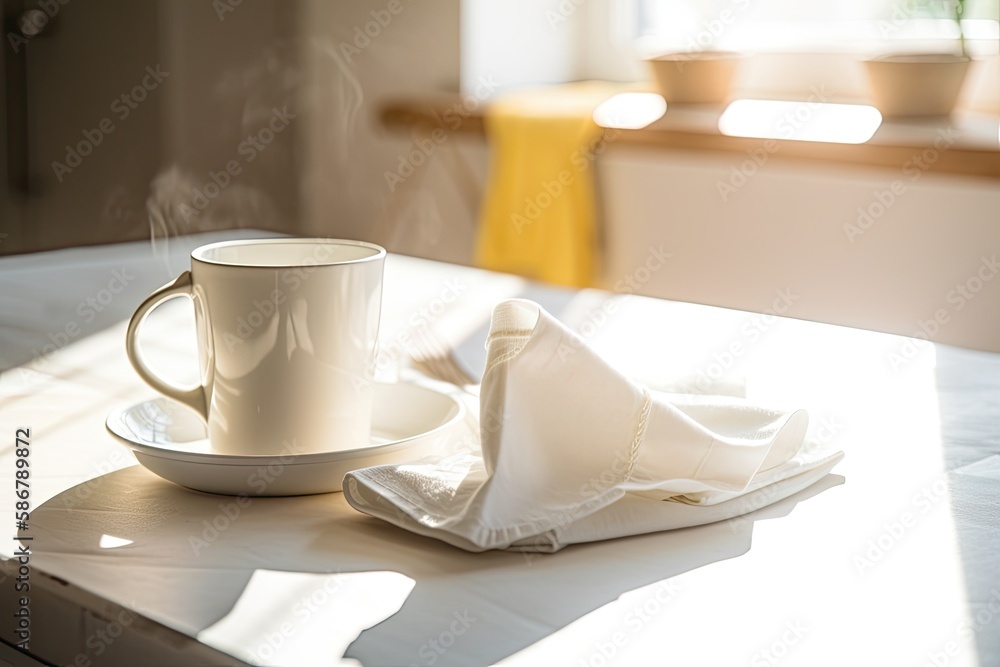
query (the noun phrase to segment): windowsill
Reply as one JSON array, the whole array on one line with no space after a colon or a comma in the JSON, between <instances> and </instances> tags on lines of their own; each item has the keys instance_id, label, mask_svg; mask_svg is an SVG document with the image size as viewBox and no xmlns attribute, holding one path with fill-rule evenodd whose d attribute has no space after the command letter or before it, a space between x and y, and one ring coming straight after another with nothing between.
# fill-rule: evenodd
<instances>
[{"instance_id":1,"label":"windowsill","mask_svg":"<svg viewBox=\"0 0 1000 667\"><path fill-rule=\"evenodd\" d=\"M802 160L885 168L899 171L909 166L937 173L1000 179L1000 116L957 112L952 118L903 121L884 120L872 137L863 143L851 144L728 136L719 131L717 123L724 107L704 106L683 107L674 105L661 118L640 129L606 129L606 138L619 144L669 150L696 150L736 153L746 155L764 150L771 160ZM399 99L382 104L379 121L388 128L430 133L439 128L450 133L485 136L483 105L470 111L463 109L461 95L439 95L430 97Z\"/></svg>"}]
</instances>

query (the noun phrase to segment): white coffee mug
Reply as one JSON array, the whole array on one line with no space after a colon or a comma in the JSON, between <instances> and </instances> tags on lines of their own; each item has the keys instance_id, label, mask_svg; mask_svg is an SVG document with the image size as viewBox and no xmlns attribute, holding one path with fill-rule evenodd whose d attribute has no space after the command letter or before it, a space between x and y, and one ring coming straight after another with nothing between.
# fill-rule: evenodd
<instances>
[{"instance_id":1,"label":"white coffee mug","mask_svg":"<svg viewBox=\"0 0 1000 667\"><path fill-rule=\"evenodd\" d=\"M137 309L128 325L126 347L129 359L138 374L154 389L197 410L207 422L211 450L222 454L265 455L343 450L367 446L370 442L372 383L378 334L385 249L366 242L325 239L283 238L219 242L200 247L191 252L191 269L149 296ZM163 301L180 296L190 297L194 303L201 385L183 388L155 374L145 363L136 337L146 315Z\"/></svg>"}]
</instances>

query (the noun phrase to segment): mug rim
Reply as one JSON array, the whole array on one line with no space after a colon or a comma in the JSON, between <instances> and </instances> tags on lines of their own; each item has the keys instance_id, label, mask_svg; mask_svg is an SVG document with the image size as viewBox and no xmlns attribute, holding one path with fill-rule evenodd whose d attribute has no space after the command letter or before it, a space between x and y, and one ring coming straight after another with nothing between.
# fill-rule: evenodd
<instances>
[{"instance_id":1,"label":"mug rim","mask_svg":"<svg viewBox=\"0 0 1000 667\"><path fill-rule=\"evenodd\" d=\"M349 265L381 260L388 254L385 248L373 243L347 239L339 239L320 237L285 237L283 238L267 238L228 240L215 242L197 247L189 253L192 260L208 265L238 268L285 269L306 266L303 262L272 264L227 262L204 257L207 252L218 248L257 245L281 245L294 243L335 245L361 247L374 251L373 254L364 257L334 261L321 261L307 265L316 267Z\"/></svg>"}]
</instances>

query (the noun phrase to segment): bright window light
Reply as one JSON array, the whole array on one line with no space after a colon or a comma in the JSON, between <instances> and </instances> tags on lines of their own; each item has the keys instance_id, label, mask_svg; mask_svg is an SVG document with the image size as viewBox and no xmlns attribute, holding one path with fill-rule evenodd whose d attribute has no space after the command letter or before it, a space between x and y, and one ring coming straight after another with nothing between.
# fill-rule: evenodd
<instances>
[{"instance_id":1,"label":"bright window light","mask_svg":"<svg viewBox=\"0 0 1000 667\"><path fill-rule=\"evenodd\" d=\"M239 598L225 616L197 633L197 640L250 664L277 667L336 667L345 664L340 658L362 631L376 625L398 612L414 587L416 581L399 573L388 571L321 573L255 569Z\"/></svg>"},{"instance_id":2,"label":"bright window light","mask_svg":"<svg viewBox=\"0 0 1000 667\"><path fill-rule=\"evenodd\" d=\"M111 549L129 545L134 541L123 538L113 536L104 533L99 540L99 548L106 549Z\"/></svg>"},{"instance_id":3,"label":"bright window light","mask_svg":"<svg viewBox=\"0 0 1000 667\"><path fill-rule=\"evenodd\" d=\"M833 2L818 0L620 0L629 10L633 35L641 52L719 50L778 51L806 49L811 52L884 49L898 43L901 49L916 42L939 50L952 50L959 31L946 2L883 0L840 0ZM970 48L996 54L995 41L1000 33L1000 0L967 0L962 22L963 31Z\"/></svg>"},{"instance_id":4,"label":"bright window light","mask_svg":"<svg viewBox=\"0 0 1000 667\"><path fill-rule=\"evenodd\" d=\"M667 105L663 97L654 93L623 93L614 96L604 102L594 110L593 120L599 125L606 128L627 129L640 129L659 119L666 111Z\"/></svg>"},{"instance_id":5,"label":"bright window light","mask_svg":"<svg viewBox=\"0 0 1000 667\"><path fill-rule=\"evenodd\" d=\"M731 103L723 113L718 122L719 131L725 135L754 138L856 144L863 143L870 139L881 123L881 114L873 107L865 105L838 104L804 101L789 101L740 99Z\"/></svg>"}]
</instances>

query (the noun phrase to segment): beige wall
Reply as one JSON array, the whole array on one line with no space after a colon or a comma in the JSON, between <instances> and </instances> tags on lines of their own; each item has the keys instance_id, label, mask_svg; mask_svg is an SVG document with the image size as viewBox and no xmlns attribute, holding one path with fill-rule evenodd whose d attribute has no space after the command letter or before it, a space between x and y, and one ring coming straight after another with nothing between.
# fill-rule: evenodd
<instances>
[{"instance_id":1,"label":"beige wall","mask_svg":"<svg viewBox=\"0 0 1000 667\"><path fill-rule=\"evenodd\" d=\"M456 242L455 235L468 234L468 223L455 216L469 216L455 188L437 162L411 176L401 161L412 167L410 153L416 147L410 137L382 130L376 117L379 103L390 97L458 90L459 82L459 0L440 0L425 3L379 0L344 3L321 0L302 0L299 35L305 77L302 89L304 169L301 187L303 228L313 234L365 238L386 244L392 250L451 258L451 248L463 248L471 244L470 236ZM387 183L386 172L405 175L404 182ZM433 145L438 160L455 147Z\"/></svg>"},{"instance_id":2,"label":"beige wall","mask_svg":"<svg viewBox=\"0 0 1000 667\"><path fill-rule=\"evenodd\" d=\"M88 3L63 3L42 33L21 47L26 54L30 191L23 198L20 193L7 192L4 205L18 209L14 216L3 218L3 232L11 235L8 243L0 245L0 253L102 242L114 238L137 238L144 226L145 187L157 168L160 157L159 129L163 86L145 92L146 99L133 108L118 99L144 81L147 66L155 66L161 61L155 4L120 0L98 0ZM11 48L5 39L4 50Z\"/></svg>"},{"instance_id":3,"label":"beige wall","mask_svg":"<svg viewBox=\"0 0 1000 667\"><path fill-rule=\"evenodd\" d=\"M913 171L819 166L791 161L767 163L724 201L716 184L727 181L739 157L720 153L648 150L611 147L600 162L602 191L605 196L607 245L604 284L612 288L631 276L637 293L761 312L771 308L782 290L790 290L795 298L785 314L800 318L909 335L924 331L937 342L1000 352L1000 274L993 262L1000 257L1000 188L995 180L952 177L926 172L913 179ZM651 271L644 269L652 247L672 254L668 261ZM890 191L894 180L905 188L897 196ZM869 212L869 218L861 218L858 208Z\"/></svg>"},{"instance_id":4,"label":"beige wall","mask_svg":"<svg viewBox=\"0 0 1000 667\"><path fill-rule=\"evenodd\" d=\"M215 4L177 0L97 0L61 4L43 33L27 44L30 174L32 187L26 197L4 190L4 213L0 232L11 234L0 254L146 238L151 234L150 202L154 211L152 229L157 236L236 226L294 230L298 222L299 151L294 122L281 132L251 164L239 151L240 142L266 125L272 109L296 102L294 93L299 77L294 33L296 6L277 0L246 0L220 16ZM230 160L236 160L241 171L200 208L199 193ZM67 158L67 146L87 152L76 166ZM53 162L67 164L71 170L54 173Z\"/></svg>"},{"instance_id":5,"label":"beige wall","mask_svg":"<svg viewBox=\"0 0 1000 667\"><path fill-rule=\"evenodd\" d=\"M258 227L297 233L368 238L417 253L450 256L448 248L468 246L472 212L436 164L400 188L390 188L385 178L413 148L410 138L383 133L375 117L379 102L389 96L459 89L459 0L331 2L327 0L246 0L239 2L98 0L64 4L46 32L29 45L33 193L23 202L4 190L1 253L145 238L231 227ZM52 173L51 161L64 159L65 148L107 116L116 128L60 183ZM170 73L124 120L113 116L110 107L119 95L142 81L147 65ZM455 241L453 210L464 210L466 236ZM273 133L275 110L289 113ZM416 187L441 180L440 187Z\"/></svg>"},{"instance_id":6,"label":"beige wall","mask_svg":"<svg viewBox=\"0 0 1000 667\"><path fill-rule=\"evenodd\" d=\"M232 3L230 11L219 11L228 4L161 0L159 11L164 57L171 70L171 85L164 99L163 156L156 179L150 184L155 232L171 234L232 227L255 227L294 232L299 226L298 184L301 176L301 124L295 116L298 109L297 90L303 75L296 43L296 5L278 0L257 0Z\"/></svg>"}]
</instances>

